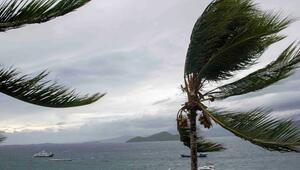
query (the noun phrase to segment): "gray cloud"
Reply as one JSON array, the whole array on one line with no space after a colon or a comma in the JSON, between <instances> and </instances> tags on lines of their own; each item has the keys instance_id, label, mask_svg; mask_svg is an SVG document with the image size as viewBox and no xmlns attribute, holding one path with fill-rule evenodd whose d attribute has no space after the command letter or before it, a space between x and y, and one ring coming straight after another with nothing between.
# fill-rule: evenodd
<instances>
[{"instance_id":1,"label":"gray cloud","mask_svg":"<svg viewBox=\"0 0 300 170\"><path fill-rule=\"evenodd\" d=\"M20 144L43 143L51 143L78 142L82 142L107 139L122 136L148 135L160 131L175 131L174 122L174 116L172 112L166 111L161 111L160 114L138 114L134 117L118 116L112 117L114 116L109 117L107 121L102 118L94 118L90 119L85 123L79 127L65 128L61 127L55 130L51 128L40 131L22 130L17 132L4 134L8 137L4 144ZM69 124L65 122L60 122L55 125L61 126Z\"/></svg>"},{"instance_id":2,"label":"gray cloud","mask_svg":"<svg viewBox=\"0 0 300 170\"><path fill-rule=\"evenodd\" d=\"M24 72L34 74L45 69L52 71L49 79L54 79L83 93L104 92L109 92L101 101L91 105L77 108L61 109L44 108L24 103L0 94L0 102L1 112L0 129L9 132L7 144L23 141L23 143L44 142L71 142L103 139L113 137L131 135L146 135L161 130L175 129L175 116L184 99L179 87L182 82L183 68L185 57L191 31L196 20L210 1L203 1L193 0L189 1L175 0L160 1L156 0L105 0L99 1L95 0L73 13L43 24L29 25L25 27L0 34L1 58L1 64L8 66L14 65ZM220 106L240 108L245 109L263 105L274 108L275 112L282 115L299 114L299 83L300 74L298 73L286 80L259 92L231 98L225 101L216 103ZM261 63L250 70L262 67L272 60L291 42L300 38L299 28L300 22L296 22L283 32L290 37L268 49L261 60ZM298 9L300 2L293 0L288 3L277 0L255 0L264 9L270 9L281 10L285 13L296 17L300 16ZM250 72L246 71L236 75L239 79ZM112 127L108 133L107 127Z\"/></svg>"},{"instance_id":3,"label":"gray cloud","mask_svg":"<svg viewBox=\"0 0 300 170\"><path fill-rule=\"evenodd\" d=\"M170 98L166 98L166 99L159 100L151 104L153 105L157 105L165 103L171 100Z\"/></svg>"},{"instance_id":4,"label":"gray cloud","mask_svg":"<svg viewBox=\"0 0 300 170\"><path fill-rule=\"evenodd\" d=\"M68 124L65 122L58 122L56 125L59 126Z\"/></svg>"}]
</instances>

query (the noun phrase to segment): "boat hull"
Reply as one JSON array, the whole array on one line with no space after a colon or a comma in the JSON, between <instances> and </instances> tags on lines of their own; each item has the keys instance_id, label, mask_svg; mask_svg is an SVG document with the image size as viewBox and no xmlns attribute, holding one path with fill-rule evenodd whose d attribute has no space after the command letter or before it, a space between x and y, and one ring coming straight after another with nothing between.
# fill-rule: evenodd
<instances>
[{"instance_id":1,"label":"boat hull","mask_svg":"<svg viewBox=\"0 0 300 170\"><path fill-rule=\"evenodd\" d=\"M181 157L184 158L190 158L192 156L188 155L181 154ZM207 154L199 154L198 157L203 158L203 157L207 157Z\"/></svg>"},{"instance_id":2,"label":"boat hull","mask_svg":"<svg viewBox=\"0 0 300 170\"><path fill-rule=\"evenodd\" d=\"M52 154L46 155L35 155L32 157L37 158L45 158L54 157L54 156L53 152Z\"/></svg>"}]
</instances>

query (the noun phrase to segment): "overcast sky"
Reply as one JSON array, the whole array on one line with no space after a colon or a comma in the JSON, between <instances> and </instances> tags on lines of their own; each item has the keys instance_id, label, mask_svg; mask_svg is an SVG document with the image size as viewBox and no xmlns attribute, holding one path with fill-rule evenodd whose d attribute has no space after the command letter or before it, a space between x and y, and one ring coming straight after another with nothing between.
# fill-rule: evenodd
<instances>
[{"instance_id":1,"label":"overcast sky","mask_svg":"<svg viewBox=\"0 0 300 170\"><path fill-rule=\"evenodd\" d=\"M11 144L79 142L104 139L124 136L145 135L164 130L174 130L176 113L184 101L184 97L179 88L183 78L183 71L185 56L189 42L189 37L195 21L200 15L210 0L93 0L92 2L72 13L43 24L29 25L25 27L0 34L1 64L7 66L14 66L24 73L35 74L42 70L47 69L51 71L50 79L56 80L62 84L72 87L83 93L107 92L106 96L99 101L91 105L77 108L61 109L44 108L18 101L10 97L0 94L0 129L6 132L7 140L4 144ZM274 115L286 117L300 115L299 82L300 74L295 74L287 80L257 93L232 98L218 104L226 107L233 106L244 109L265 105L274 108ZM251 70L265 65L276 57L290 43L295 40L300 40L300 21L293 24L283 32L288 38L274 45L266 51L259 65L255 66ZM284 15L290 15L296 18L300 18L300 1L296 0L283 1L279 0L255 0L263 10L281 10ZM236 79L245 75L250 71L245 71L241 74L237 74Z\"/></svg>"}]
</instances>

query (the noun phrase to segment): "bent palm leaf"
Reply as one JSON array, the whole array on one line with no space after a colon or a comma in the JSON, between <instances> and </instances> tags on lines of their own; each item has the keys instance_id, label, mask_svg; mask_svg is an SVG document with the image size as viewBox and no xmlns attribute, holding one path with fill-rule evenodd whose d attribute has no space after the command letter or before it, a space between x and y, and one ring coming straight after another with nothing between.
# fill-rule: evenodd
<instances>
[{"instance_id":1,"label":"bent palm leaf","mask_svg":"<svg viewBox=\"0 0 300 170\"><path fill-rule=\"evenodd\" d=\"M266 48L272 44L284 38L285 37L276 34L288 26L293 21L287 18L280 19L279 15L275 14L267 13L262 12L255 7L250 0L214 0L207 8L202 15L197 21L192 32L191 39L186 58L185 71L185 75L196 74L199 82L202 82L199 80L216 81L226 79L232 77L234 71L244 69L255 63L256 59L259 58Z\"/></svg>"},{"instance_id":2,"label":"bent palm leaf","mask_svg":"<svg viewBox=\"0 0 300 170\"><path fill-rule=\"evenodd\" d=\"M206 94L214 96L217 99L224 99L232 96L245 94L251 92L262 89L279 81L286 78L294 72L299 65L300 59L300 49L295 46L292 43L275 61L266 66L266 67L256 71L249 75L237 81L217 88Z\"/></svg>"},{"instance_id":3,"label":"bent palm leaf","mask_svg":"<svg viewBox=\"0 0 300 170\"><path fill-rule=\"evenodd\" d=\"M49 74L47 72L43 72L32 78L29 78L28 75L21 75L14 69L5 69L1 68L0 71L0 92L20 100L33 104L48 107L54 107L58 108L63 107L71 107L80 106L92 103L104 96L104 94L99 94L99 93L92 95L85 95L81 96L74 91L67 88L56 83L50 83L49 81L45 81L45 77Z\"/></svg>"},{"instance_id":4,"label":"bent palm leaf","mask_svg":"<svg viewBox=\"0 0 300 170\"><path fill-rule=\"evenodd\" d=\"M280 152L288 151L292 151L299 152L300 150L297 148L300 144L300 133L290 120L278 120L270 117L270 111L259 108L248 112L236 112L230 111L214 110L210 111L203 107L202 106L203 111L211 117L215 122L235 135L263 148L273 151L282 151Z\"/></svg>"},{"instance_id":5,"label":"bent palm leaf","mask_svg":"<svg viewBox=\"0 0 300 170\"><path fill-rule=\"evenodd\" d=\"M8 2L4 1L0 6L0 32L5 31L23 26L25 24L41 23L66 14L86 4L89 0L28 0L24 1L20 0L12 0Z\"/></svg>"},{"instance_id":6,"label":"bent palm leaf","mask_svg":"<svg viewBox=\"0 0 300 170\"><path fill-rule=\"evenodd\" d=\"M221 151L225 149L221 144L215 143L211 141L207 140L202 137L198 137L197 144L197 152L214 152ZM190 133L189 128L181 128L177 131L179 131L180 139L183 143L186 146L190 148Z\"/></svg>"}]
</instances>

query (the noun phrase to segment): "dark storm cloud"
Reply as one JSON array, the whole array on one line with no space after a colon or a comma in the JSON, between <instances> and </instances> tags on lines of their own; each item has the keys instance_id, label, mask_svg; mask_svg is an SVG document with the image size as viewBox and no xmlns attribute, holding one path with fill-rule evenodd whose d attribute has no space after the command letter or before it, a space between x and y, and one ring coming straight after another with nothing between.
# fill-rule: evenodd
<instances>
[{"instance_id":1,"label":"dark storm cloud","mask_svg":"<svg viewBox=\"0 0 300 170\"><path fill-rule=\"evenodd\" d=\"M108 84L112 87L126 86L133 83L138 82L142 80L149 75L149 73L161 67L160 62L157 58L150 56L151 54L145 49L137 49L139 50L113 52L108 54L96 55L100 52L95 52L92 56L74 61L71 61L70 65L73 65L73 67L62 67L58 68L56 73L64 77L68 77L68 82L80 85L81 84L93 80L97 82Z\"/></svg>"}]
</instances>

